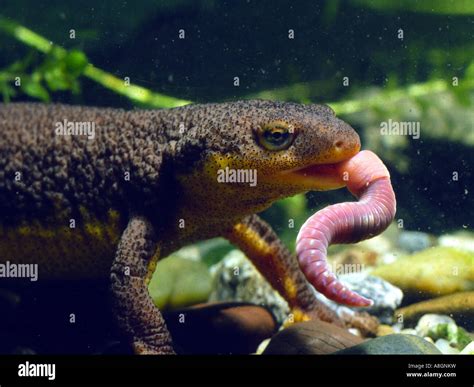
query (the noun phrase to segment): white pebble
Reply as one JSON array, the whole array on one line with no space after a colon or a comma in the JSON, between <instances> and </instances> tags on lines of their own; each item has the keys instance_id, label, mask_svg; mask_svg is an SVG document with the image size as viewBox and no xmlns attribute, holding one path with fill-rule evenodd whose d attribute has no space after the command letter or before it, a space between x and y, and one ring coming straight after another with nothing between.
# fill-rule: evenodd
<instances>
[{"instance_id":1,"label":"white pebble","mask_svg":"<svg viewBox=\"0 0 474 387\"><path fill-rule=\"evenodd\" d=\"M435 343L436 347L444 354L459 354L460 352L458 349L451 347L449 341L448 341L444 339L437 339Z\"/></svg>"}]
</instances>

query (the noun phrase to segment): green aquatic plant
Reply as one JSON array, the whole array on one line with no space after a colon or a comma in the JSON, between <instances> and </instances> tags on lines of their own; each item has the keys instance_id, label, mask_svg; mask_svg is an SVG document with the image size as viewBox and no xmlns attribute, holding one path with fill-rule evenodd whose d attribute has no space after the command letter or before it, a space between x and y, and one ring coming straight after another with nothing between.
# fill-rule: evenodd
<instances>
[{"instance_id":1,"label":"green aquatic plant","mask_svg":"<svg viewBox=\"0 0 474 387\"><path fill-rule=\"evenodd\" d=\"M0 71L0 86L4 101L8 101L19 93L17 89L29 96L45 102L50 102L50 92L63 91L69 91L74 94L80 94L80 83L78 79L83 72L88 63L85 55L82 51L74 50L66 51L57 49L53 47L38 65L34 66L36 59L33 53Z\"/></svg>"},{"instance_id":2,"label":"green aquatic plant","mask_svg":"<svg viewBox=\"0 0 474 387\"><path fill-rule=\"evenodd\" d=\"M382 11L403 11L424 13L437 14L460 15L470 15L474 14L474 3L470 0L420 0L416 1L410 0L400 0L396 1L390 0L350 0L353 4Z\"/></svg>"},{"instance_id":3,"label":"green aquatic plant","mask_svg":"<svg viewBox=\"0 0 474 387\"><path fill-rule=\"evenodd\" d=\"M474 90L474 60L466 70L465 76L457 80L457 85L453 87L454 79L435 79L427 81L394 88L383 88L372 87L364 89L355 97L327 103L338 115L347 115L369 110L385 109L390 107L393 104L408 100L416 100L420 98L432 96L434 94L452 92L457 97L459 101L465 104L469 104L469 92ZM298 83L283 87L270 90L265 90L249 95L249 98L275 99L292 100L302 103L310 103L316 97L314 94L315 90L320 90L320 81L316 82L312 82Z\"/></svg>"},{"instance_id":4,"label":"green aquatic plant","mask_svg":"<svg viewBox=\"0 0 474 387\"><path fill-rule=\"evenodd\" d=\"M45 60L37 67L33 69L31 75L15 72L19 68L25 70L30 66L24 66L31 63L21 61L0 72L0 87L5 101L16 94L10 83L18 77L22 81L22 76L26 78L26 86L22 86L21 90L27 95L45 101L50 101L49 92L61 90L69 90L75 94L80 89L76 79L82 75L117 93L125 96L136 103L152 107L163 108L171 108L185 105L191 102L151 91L145 88L131 83L126 79L121 79L103 70L96 67L88 61L86 55L80 50L67 50L54 44L35 32L7 18L0 16L0 30L8 34L23 43L46 55Z\"/></svg>"},{"instance_id":5,"label":"green aquatic plant","mask_svg":"<svg viewBox=\"0 0 474 387\"><path fill-rule=\"evenodd\" d=\"M472 342L472 340L468 332L461 327L459 327L455 324L451 323L449 324L440 324L434 327L428 332L428 336L435 340L441 338L445 339L449 341L451 345L460 350L463 350L466 346Z\"/></svg>"},{"instance_id":6,"label":"green aquatic plant","mask_svg":"<svg viewBox=\"0 0 474 387\"><path fill-rule=\"evenodd\" d=\"M78 50L67 50L54 44L44 37L29 29L7 18L0 16L0 30L42 53L47 55L44 66L40 66L30 77L34 85L26 87L26 94L46 101L48 91L65 90L77 91L77 83L72 81L82 75L117 93L125 96L135 103L151 107L168 108L186 105L192 102L155 92L143 87L130 83L125 79L121 79L91 64L84 53ZM364 111L381 109L394 103L408 99L416 99L438 93L452 92L466 104L469 104L469 91L474 90L474 61L465 72L465 77L457 80L457 88L451 87L453 79L434 79L401 87L388 87L384 90L366 89L370 92L340 101L328 103L338 115L346 115ZM319 81L314 82L297 83L280 88L262 91L250 94L245 98L260 98L269 99L292 100L303 103L311 103L315 98L314 91L324 89L324 85ZM0 73L0 87L4 96L10 97L14 90L9 83L18 67L17 63ZM44 87L40 81L43 67L48 70L49 78L48 87Z\"/></svg>"}]
</instances>

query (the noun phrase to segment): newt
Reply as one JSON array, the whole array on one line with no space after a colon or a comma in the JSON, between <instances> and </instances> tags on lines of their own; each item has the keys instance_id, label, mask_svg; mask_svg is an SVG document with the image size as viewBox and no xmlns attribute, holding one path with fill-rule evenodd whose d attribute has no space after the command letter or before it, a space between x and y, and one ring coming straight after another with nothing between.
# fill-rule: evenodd
<instances>
[{"instance_id":1,"label":"newt","mask_svg":"<svg viewBox=\"0 0 474 387\"><path fill-rule=\"evenodd\" d=\"M325 105L250 100L224 103L198 104L165 110L127 110L51 104L20 103L0 104L0 262L39 264L39 279L110 277L114 313L136 354L174 354L173 343L162 315L149 296L147 287L158 260L185 245L200 240L222 236L244 252L269 282L288 301L296 322L317 318L343 326L345 322L316 298L299 266L295 255L286 248L268 224L256 215L279 199L310 190L326 190L340 188L346 184L332 172L331 166L349 159L360 151L360 138L352 127L336 117L333 111ZM256 183L221 180L223 171L255 171Z\"/></svg>"}]
</instances>

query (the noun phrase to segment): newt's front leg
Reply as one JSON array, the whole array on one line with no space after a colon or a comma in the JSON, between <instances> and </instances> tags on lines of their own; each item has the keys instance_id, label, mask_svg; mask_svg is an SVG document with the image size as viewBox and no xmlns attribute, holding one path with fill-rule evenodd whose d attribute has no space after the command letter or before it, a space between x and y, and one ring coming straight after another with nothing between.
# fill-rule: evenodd
<instances>
[{"instance_id":1,"label":"newt's front leg","mask_svg":"<svg viewBox=\"0 0 474 387\"><path fill-rule=\"evenodd\" d=\"M339 325L344 326L343 321L328 307L316 299L313 292L298 265L296 257L283 244L269 225L256 215L250 215L235 225L231 231L226 235L227 239L242 250L257 268L260 272L288 303L294 316L295 322L316 318Z\"/></svg>"},{"instance_id":2,"label":"newt's front leg","mask_svg":"<svg viewBox=\"0 0 474 387\"><path fill-rule=\"evenodd\" d=\"M116 312L119 323L131 340L135 353L140 354L174 354L171 338L162 315L153 302L148 292L147 283L152 273L153 264L156 259L157 241L152 224L143 217L132 217L122 235L111 271L111 280Z\"/></svg>"}]
</instances>

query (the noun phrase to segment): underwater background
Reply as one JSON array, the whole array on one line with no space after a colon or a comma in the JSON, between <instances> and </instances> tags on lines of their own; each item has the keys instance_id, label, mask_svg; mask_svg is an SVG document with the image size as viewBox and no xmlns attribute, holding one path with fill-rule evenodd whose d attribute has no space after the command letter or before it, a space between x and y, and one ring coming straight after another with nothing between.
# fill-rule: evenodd
<instances>
[{"instance_id":1,"label":"underwater background","mask_svg":"<svg viewBox=\"0 0 474 387\"><path fill-rule=\"evenodd\" d=\"M261 1L83 1L79 2L14 0L0 3L0 91L3 101L37 101L126 108L167 108L192 103L216 102L258 98L330 105L339 117L353 126L361 137L363 149L373 150L388 166L397 198L397 213L394 223L383 235L356 245L331 247L330 256L334 264L362 267L362 272L347 274L346 281L377 301L370 313L378 317L382 323L378 336L396 332L415 334L433 343L442 353L473 353L474 311L474 234L472 229L474 144L474 3L470 1L433 0ZM125 351L112 328L113 320L104 304L109 298L107 282L85 282L0 286L0 353L111 353ZM218 239L189 246L161 263L149 287L156 304L172 315L182 308L209 301L243 302L266 305L276 322L267 322L269 332L278 328L288 313L287 307L239 252L224 240ZM354 200L345 189L326 192L312 192L279 201L262 214L291 250L302 223L315 211L333 203ZM189 353L255 353L258 340L249 332L248 343L234 342L224 334L225 342L190 344L194 335L170 329ZM73 308L78 319L74 325L64 323ZM394 123L413 130L409 133L396 133ZM236 266L242 270L238 280L231 274ZM205 310L206 318L215 319L214 310ZM16 77L22 77L21 86L15 84ZM382 131L389 125L393 132Z\"/></svg>"}]
</instances>

